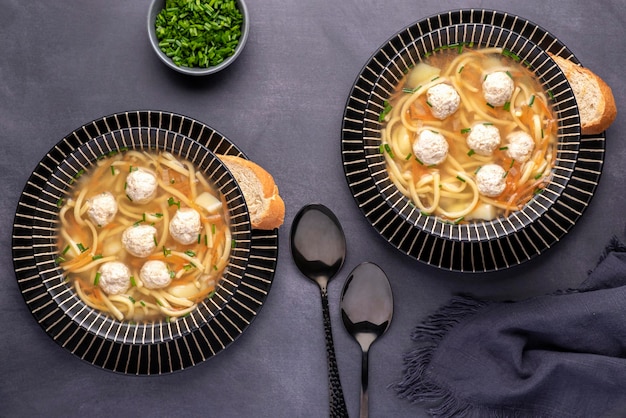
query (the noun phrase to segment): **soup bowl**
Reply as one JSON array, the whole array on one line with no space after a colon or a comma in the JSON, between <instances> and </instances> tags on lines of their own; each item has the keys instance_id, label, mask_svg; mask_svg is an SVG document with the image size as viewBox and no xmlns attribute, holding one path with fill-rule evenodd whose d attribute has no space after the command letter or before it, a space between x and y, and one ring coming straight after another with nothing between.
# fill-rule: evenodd
<instances>
[{"instance_id":1,"label":"soup bowl","mask_svg":"<svg viewBox=\"0 0 626 418\"><path fill-rule=\"evenodd\" d=\"M572 53L549 33L531 22L515 16L487 10L462 10L433 16L404 28L379 48L364 66L352 89L345 111L342 134L342 155L348 184L361 210L378 232L393 245L410 256L436 267L465 272L485 272L517 265L538 255L555 243L571 228L582 213L595 190L602 164L603 142L581 137L579 113L573 92L564 74L548 53L558 54L576 61ZM380 118L390 97L409 69L422 62L430 55L451 47L460 51L464 48L498 47L528 68L550 96L557 123L556 159L549 182L545 188L520 209L488 221L477 220L457 223L423 212L394 185L387 171L381 137L382 122ZM583 139L594 143L591 150L582 146Z\"/></svg>"},{"instance_id":2,"label":"soup bowl","mask_svg":"<svg viewBox=\"0 0 626 418\"><path fill-rule=\"evenodd\" d=\"M164 112L139 111L111 115L82 126L56 144L38 164L25 187L16 212L13 234L13 255L16 274L23 297L38 322L55 341L79 357L99 367L122 373L141 374L160 374L187 368L210 358L231 344L250 324L261 305L273 278L273 262L263 265L251 260L251 255L259 251L256 235L251 226L248 208L238 183L215 153L245 156L226 138L206 125L185 117ZM88 174L97 162L132 150L149 153L168 152L179 160L190 162L224 198L232 239L229 260L212 296L204 299L188 314L177 319L167 318L147 323L118 320L86 305L78 296L59 263L60 209L82 176ZM272 242L264 242L263 247L269 261L277 255L271 251Z\"/></svg>"}]
</instances>

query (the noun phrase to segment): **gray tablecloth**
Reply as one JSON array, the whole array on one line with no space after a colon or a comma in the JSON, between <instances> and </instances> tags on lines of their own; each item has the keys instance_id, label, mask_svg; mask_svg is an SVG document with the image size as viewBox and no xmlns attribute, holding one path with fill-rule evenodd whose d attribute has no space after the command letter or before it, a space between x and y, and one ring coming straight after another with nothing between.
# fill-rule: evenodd
<instances>
[{"instance_id":1,"label":"gray tablecloth","mask_svg":"<svg viewBox=\"0 0 626 418\"><path fill-rule=\"evenodd\" d=\"M252 22L249 42L241 58L224 73L201 79L182 77L160 63L147 43L146 20L149 1L34 1L0 0L0 132L1 154L0 253L0 416L137 416L318 417L328 416L328 396L323 327L318 289L297 271L289 250L289 229L296 211L313 200L329 206L344 224L349 252L343 269L328 288L338 364L350 415L359 415L360 349L342 327L339 310L340 288L351 269L364 260L377 263L390 277L395 297L395 316L389 331L370 351L370 412L373 417L426 416L425 410L397 397L389 386L402 377L402 355L411 345L410 330L456 293L471 293L484 299L519 299L579 285L611 235L624 224L626 147L620 133L626 128L622 114L607 132L606 157L602 179L585 214L563 239L539 257L514 268L487 274L464 274L439 270L401 254L376 233L357 207L345 180L340 153L340 129L345 103L356 76L371 54L397 31L418 20L445 10L480 6L517 14L547 29L567 45L584 65L593 69L612 87L619 111L626 105L626 55L622 44L626 38L626 11L621 0L597 2L574 0L549 6L539 1L485 1L395 0L388 2L365 0L327 1L247 0ZM250 328L230 347L211 360L171 375L143 377L119 375L87 364L57 345L34 320L17 287L11 253L11 230L17 202L30 172L49 149L69 132L94 119L120 111L156 109L180 113L204 122L230 138L251 158L273 173L287 207L286 221L280 232L280 253L274 282L266 303Z\"/></svg>"}]
</instances>

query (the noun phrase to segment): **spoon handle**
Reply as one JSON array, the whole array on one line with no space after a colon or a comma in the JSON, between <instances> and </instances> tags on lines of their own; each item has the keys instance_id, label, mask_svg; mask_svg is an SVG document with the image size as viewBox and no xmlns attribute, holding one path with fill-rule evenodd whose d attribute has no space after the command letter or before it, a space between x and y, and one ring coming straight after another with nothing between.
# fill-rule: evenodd
<instances>
[{"instance_id":1,"label":"spoon handle","mask_svg":"<svg viewBox=\"0 0 626 418\"><path fill-rule=\"evenodd\" d=\"M360 407L360 418L368 418L369 414L369 410L368 379L368 350L363 350L362 353L361 386Z\"/></svg>"},{"instance_id":2,"label":"spoon handle","mask_svg":"<svg viewBox=\"0 0 626 418\"><path fill-rule=\"evenodd\" d=\"M328 298L326 289L322 289L321 294L323 317L325 333L326 347L328 365L330 397L330 417L348 417L347 409L339 376L338 366L336 360L330 318Z\"/></svg>"}]
</instances>

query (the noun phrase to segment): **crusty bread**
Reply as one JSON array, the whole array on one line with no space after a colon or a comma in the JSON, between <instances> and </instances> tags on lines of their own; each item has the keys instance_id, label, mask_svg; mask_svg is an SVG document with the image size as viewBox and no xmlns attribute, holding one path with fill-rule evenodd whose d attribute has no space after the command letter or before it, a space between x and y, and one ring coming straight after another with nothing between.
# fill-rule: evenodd
<instances>
[{"instance_id":1,"label":"crusty bread","mask_svg":"<svg viewBox=\"0 0 626 418\"><path fill-rule=\"evenodd\" d=\"M253 228L258 229L269 230L280 227L284 223L285 207L284 202L279 194L278 188L273 178L267 171L257 164L249 160L239 157L228 155L220 155L219 157L231 172L237 181L243 193L250 215L251 224Z\"/></svg>"},{"instance_id":2,"label":"crusty bread","mask_svg":"<svg viewBox=\"0 0 626 418\"><path fill-rule=\"evenodd\" d=\"M578 104L581 122L581 130L582 134L587 135L599 134L607 129L616 118L617 110L611 88L597 75L587 68L580 66L569 60L558 56L552 55L552 57L564 73L573 91Z\"/></svg>"}]
</instances>

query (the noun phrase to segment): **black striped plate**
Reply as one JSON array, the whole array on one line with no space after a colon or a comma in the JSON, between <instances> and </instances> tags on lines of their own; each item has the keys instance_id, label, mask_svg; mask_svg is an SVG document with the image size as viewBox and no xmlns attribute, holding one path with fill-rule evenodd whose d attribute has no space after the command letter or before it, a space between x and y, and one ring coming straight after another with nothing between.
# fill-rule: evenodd
<instances>
[{"instance_id":1,"label":"black striped plate","mask_svg":"<svg viewBox=\"0 0 626 418\"><path fill-rule=\"evenodd\" d=\"M245 155L225 137L205 124L183 116L165 112L139 111L115 114L91 122L77 129L60 141L38 164L23 190L15 215L12 240L13 258L18 284L26 303L38 322L57 343L78 357L96 366L122 373L147 375L167 373L187 368L207 360L226 348L250 325L261 308L272 284L278 253L278 232L251 230L248 212L241 191L227 169L214 154ZM55 265L58 202L72 186L74 178L100 157L125 148L147 150L166 150L195 163L198 168L209 174L228 201L236 245L228 269L213 298L203 303L191 314L174 322L139 325L116 321L87 307L62 279L60 269Z\"/></svg>"},{"instance_id":2,"label":"black striped plate","mask_svg":"<svg viewBox=\"0 0 626 418\"><path fill-rule=\"evenodd\" d=\"M360 209L375 229L391 244L411 257L439 268L465 272L485 272L511 267L537 256L560 240L576 222L590 202L600 177L604 158L605 135L581 137L578 111L573 93L563 74L546 52L562 56L578 63L573 54L557 39L539 26L517 16L495 11L472 9L442 13L409 25L391 38L372 55L356 79L347 102L342 125L342 156L347 182ZM544 192L536 196L524 209L493 221L456 225L423 215L393 186L386 173L384 159L380 151L380 124L377 119L384 106L384 102L406 70L436 48L470 41L480 46L501 46L518 56L535 72L545 87L553 93L559 126L559 145L553 179Z\"/></svg>"}]
</instances>

